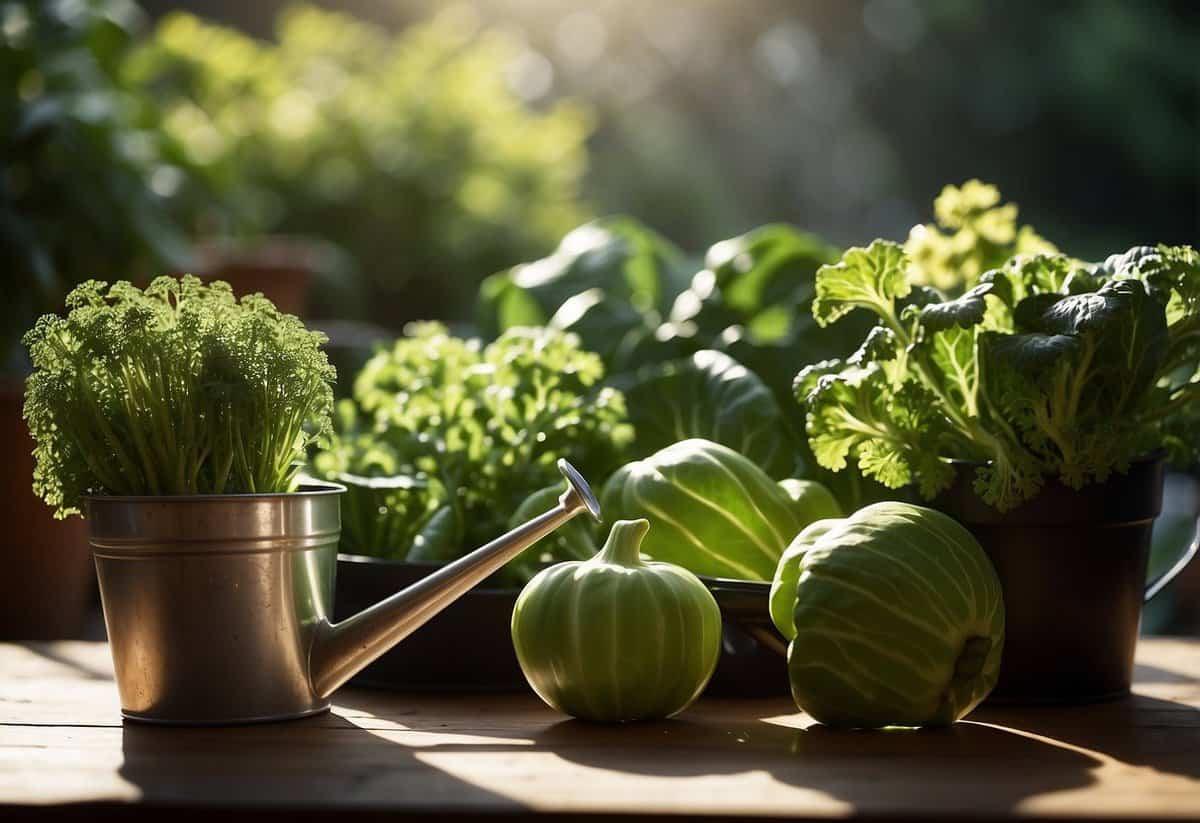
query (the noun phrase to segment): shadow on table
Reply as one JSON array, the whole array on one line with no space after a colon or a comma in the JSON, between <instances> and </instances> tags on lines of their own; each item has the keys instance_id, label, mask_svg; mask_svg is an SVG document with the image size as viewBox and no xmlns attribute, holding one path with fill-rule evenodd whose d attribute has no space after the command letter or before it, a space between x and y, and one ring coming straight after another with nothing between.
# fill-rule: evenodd
<instances>
[{"instance_id":1,"label":"shadow on table","mask_svg":"<svg viewBox=\"0 0 1200 823\"><path fill-rule=\"evenodd\" d=\"M720 700L705 700L676 720L613 726L559 719L532 703L513 702L515 716L493 726L483 714L473 735L484 740L433 744L426 751L521 751L530 743L571 763L621 773L680 778L761 771L783 784L809 789L849 804L859 813L918 814L935 810L983 815L1006 813L1039 795L1084 788L1096 782L1095 771L1109 760L1168 773L1200 778L1200 711L1179 703L1139 696L1127 700L1091 706L1030 708L990 707L947 729L843 731L815 725L802 731L770 718L793 713L788 701L764 701L757 720L738 717L746 703L727 709ZM432 716L402 712L391 718L416 731L444 731ZM381 705L359 696L363 706L377 711Z\"/></svg>"},{"instance_id":2,"label":"shadow on table","mask_svg":"<svg viewBox=\"0 0 1200 823\"><path fill-rule=\"evenodd\" d=\"M110 681L114 679L111 668L98 667L78 654L71 654L65 652L53 642L27 642L19 644L32 653L44 659L67 667L84 679L96 681Z\"/></svg>"},{"instance_id":3,"label":"shadow on table","mask_svg":"<svg viewBox=\"0 0 1200 823\"><path fill-rule=\"evenodd\" d=\"M301 720L236 727L163 727L126 722L123 728L121 777L140 788L144 801L150 804L214 803L225 808L324 810L348 806L358 809L382 808L402 797L408 809L421 810L486 808L490 811L521 811L522 805L419 761L412 750L386 739L331 713Z\"/></svg>"},{"instance_id":4,"label":"shadow on table","mask_svg":"<svg viewBox=\"0 0 1200 823\"><path fill-rule=\"evenodd\" d=\"M592 767L641 774L687 777L764 770L779 782L816 791L851 805L855 812L899 814L944 811L987 813L1008 811L1034 795L1090 786L1101 760L1050 741L986 724L965 722L946 729L862 731L835 730L817 724L803 731L762 721L728 726L682 719L640 726L643 734L660 735L661 744L630 749L619 728L599 727L571 720L558 723L536 737L536 743L571 761Z\"/></svg>"},{"instance_id":5,"label":"shadow on table","mask_svg":"<svg viewBox=\"0 0 1200 823\"><path fill-rule=\"evenodd\" d=\"M1161 773L1200 779L1200 759L1195 754L1200 751L1200 709L1181 703L1136 694L1118 701L1080 706L1052 706L1015 709L985 709L979 715L1011 728L1027 730L1130 766L1150 768Z\"/></svg>"}]
</instances>

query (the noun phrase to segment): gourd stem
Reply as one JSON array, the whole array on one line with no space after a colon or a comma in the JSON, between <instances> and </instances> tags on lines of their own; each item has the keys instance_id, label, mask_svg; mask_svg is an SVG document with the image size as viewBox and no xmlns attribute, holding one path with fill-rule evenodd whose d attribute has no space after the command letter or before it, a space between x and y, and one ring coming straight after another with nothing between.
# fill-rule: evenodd
<instances>
[{"instance_id":1,"label":"gourd stem","mask_svg":"<svg viewBox=\"0 0 1200 823\"><path fill-rule=\"evenodd\" d=\"M613 526L599 557L601 561L626 566L635 566L640 564L639 554L641 542L650 528L649 522L645 519L617 521Z\"/></svg>"}]
</instances>

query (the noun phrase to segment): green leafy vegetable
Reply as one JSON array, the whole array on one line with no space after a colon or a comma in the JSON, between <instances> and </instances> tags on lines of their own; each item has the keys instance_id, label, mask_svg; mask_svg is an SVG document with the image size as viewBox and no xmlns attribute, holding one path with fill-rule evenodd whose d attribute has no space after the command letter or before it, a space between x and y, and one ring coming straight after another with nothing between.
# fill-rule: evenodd
<instances>
[{"instance_id":1,"label":"green leafy vegetable","mask_svg":"<svg viewBox=\"0 0 1200 823\"><path fill-rule=\"evenodd\" d=\"M484 332L495 335L513 327L547 325L578 334L585 347L601 356L610 374L662 359L662 349L654 340L655 332L676 294L686 285L687 265L683 253L660 236L628 217L609 217L587 223L568 233L551 256L518 266L490 277L481 287L478 316ZM668 356L677 356L685 351L675 346ZM649 348L657 349L655 357L646 356Z\"/></svg>"},{"instance_id":2,"label":"green leafy vegetable","mask_svg":"<svg viewBox=\"0 0 1200 823\"><path fill-rule=\"evenodd\" d=\"M949 725L971 712L990 692L998 680L1005 635L1005 611L999 579L987 555L968 530L941 512L900 502L884 502L865 507L847 518L818 521L804 530L784 552L771 589L770 614L779 631L789 640L788 665L793 696L798 706L822 723L834 727L865 728Z\"/></svg>"},{"instance_id":3,"label":"green leafy vegetable","mask_svg":"<svg viewBox=\"0 0 1200 823\"><path fill-rule=\"evenodd\" d=\"M313 464L318 475L344 481L350 476L408 478L383 494L367 485L351 483L349 497L364 496L386 525L360 528L355 520L344 524L343 545L368 554L432 562L448 560L505 532L510 516L536 492L562 487L555 461L564 456L588 476L605 477L619 464L632 436L622 393L601 383L604 372L599 356L581 349L577 336L553 329L513 328L485 347L479 340L454 337L440 323L411 324L403 337L374 356L355 380L354 401L329 449L315 456ZM534 569L519 562L509 570L516 579L527 579Z\"/></svg>"},{"instance_id":4,"label":"green leafy vegetable","mask_svg":"<svg viewBox=\"0 0 1200 823\"><path fill-rule=\"evenodd\" d=\"M864 308L881 315L893 311L897 299L908 295L911 289L903 248L894 243L878 240L865 249L851 247L837 263L824 266L819 270L816 285L816 298L812 305L813 315L821 326L827 326L857 308Z\"/></svg>"},{"instance_id":5,"label":"green leafy vegetable","mask_svg":"<svg viewBox=\"0 0 1200 823\"><path fill-rule=\"evenodd\" d=\"M799 472L836 485L839 497L855 504L882 491L853 471L837 477L816 466L804 439L804 417L791 400L794 362L847 356L871 323L849 318L836 329L821 328L811 315L817 268L836 259L836 251L814 236L783 224L767 225L711 246L699 271L689 268L686 256L654 232L629 218L611 217L582 226L565 237L555 254L496 275L483 284L479 302L480 325L492 334L514 326L543 323L579 334L586 348L602 356L610 383L640 398L630 405L638 433L640 455L688 436L706 437L741 449L748 444L734 428L745 425L753 436L752 455L777 478ZM739 398L732 412L696 404L720 398ZM755 384L763 385L775 400L771 404ZM714 350L726 354L733 362L717 361ZM754 411L740 400L756 397ZM648 400L651 388L659 393L653 403ZM697 355L708 360L705 366L697 366Z\"/></svg>"},{"instance_id":6,"label":"green leafy vegetable","mask_svg":"<svg viewBox=\"0 0 1200 823\"><path fill-rule=\"evenodd\" d=\"M771 224L714 244L705 255L704 268L692 277L689 287L675 298L667 323L658 333L662 339L687 341L688 347L721 348L740 361L759 360L755 367L765 366L773 354L785 355L799 350L820 357L844 355L853 345L854 338L818 330L808 310L814 295L815 272L821 265L835 261L838 252L814 236L787 225ZM763 369L764 380L771 386L774 371ZM784 389L791 376L782 373L781 382Z\"/></svg>"},{"instance_id":7,"label":"green leafy vegetable","mask_svg":"<svg viewBox=\"0 0 1200 823\"><path fill-rule=\"evenodd\" d=\"M645 517L656 525L643 546L648 556L683 566L696 574L755 580L769 580L785 546L806 523L790 495L751 461L727 447L701 439L689 439L672 445L644 459L627 464L611 476L602 489L601 508L607 523L617 519Z\"/></svg>"},{"instance_id":8,"label":"green leafy vegetable","mask_svg":"<svg viewBox=\"0 0 1200 823\"><path fill-rule=\"evenodd\" d=\"M772 393L755 374L721 352L705 350L684 359L648 369L626 389L631 421L636 430L635 453L649 454L678 441L698 437L729 446L777 478L794 470L794 444L790 441L782 413Z\"/></svg>"},{"instance_id":9,"label":"green leafy vegetable","mask_svg":"<svg viewBox=\"0 0 1200 823\"><path fill-rule=\"evenodd\" d=\"M1200 352L1195 294L1198 266L1194 250L1184 247L1135 250L1091 268L1058 254L1016 257L955 299L909 285L913 279L908 257L898 245L878 240L865 249L850 249L839 262L818 271L814 317L827 324L859 308L876 315L878 324L858 351L845 361L825 361L800 371L795 384L796 395L806 409L810 444L820 465L836 471L855 458L863 471L893 489L914 482L925 497L933 497L953 479L947 458L980 461L975 488L988 504L1005 511L1035 495L1049 475L1075 487L1102 480L1143 453L1168 445L1181 460L1195 459L1196 444L1185 445L1179 423L1197 392L1196 375Z\"/></svg>"},{"instance_id":10,"label":"green leafy vegetable","mask_svg":"<svg viewBox=\"0 0 1200 823\"><path fill-rule=\"evenodd\" d=\"M90 494L163 495L178 494L279 492L291 489L306 448L329 433L334 372L321 349L325 336L306 330L298 318L280 313L261 295L236 299L226 283L203 284L197 279L160 277L143 291L124 281L111 285L89 280L68 295L69 316L44 315L25 338L35 370L28 383L24 414L36 443L34 489L62 517L79 511L82 496Z\"/></svg>"},{"instance_id":11,"label":"green leafy vegetable","mask_svg":"<svg viewBox=\"0 0 1200 823\"><path fill-rule=\"evenodd\" d=\"M913 229L904 247L911 262L908 275L914 284L929 285L946 292L957 292L973 287L985 272L1001 265L1013 256L1040 253L1053 254L1058 250L1028 226L1017 226L1018 208L1014 203L1001 204L1001 195L996 187L974 179L959 186L946 186L934 202L936 225L919 225Z\"/></svg>"}]
</instances>

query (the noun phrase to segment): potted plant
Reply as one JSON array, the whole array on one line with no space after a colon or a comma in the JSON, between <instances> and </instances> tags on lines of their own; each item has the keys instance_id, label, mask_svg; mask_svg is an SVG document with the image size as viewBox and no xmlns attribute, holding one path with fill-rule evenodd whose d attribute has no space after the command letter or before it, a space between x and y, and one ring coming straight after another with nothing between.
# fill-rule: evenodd
<instances>
[{"instance_id":1,"label":"potted plant","mask_svg":"<svg viewBox=\"0 0 1200 823\"><path fill-rule=\"evenodd\" d=\"M127 282L81 284L67 297L68 316L45 315L25 337L34 369L27 385L24 415L36 443L33 490L62 518L86 512L124 710L129 716L202 718L227 696L188 694L182 682L210 683L224 656L255 648L265 671L296 650L287 644L289 616L278 612L273 636L246 621L235 600L263 595L253 581L284 573L299 584L305 578L287 564L313 559L307 550L337 539L337 497L328 489L297 489L297 472L307 447L328 431L334 374L320 348L323 338L257 295L237 301L227 284L161 277L143 291ZM278 675L263 674L242 698L245 711L266 716L296 704L295 695L284 689L272 697L267 687L280 688ZM298 592L310 616L319 615L328 591ZM218 602L230 613L224 616L210 611Z\"/></svg>"},{"instance_id":2,"label":"potted plant","mask_svg":"<svg viewBox=\"0 0 1200 823\"><path fill-rule=\"evenodd\" d=\"M901 245L877 241L818 271L813 314L823 326L861 309L879 320L855 355L807 367L796 378L796 393L807 409L807 428L813 453L823 466L839 471L852 456L864 472L894 489L910 485L973 531L994 563L1004 589L1008 617L1005 655L996 697L1024 701L1086 701L1128 693L1145 580L1151 525L1160 508L1164 461L1192 465L1200 440L1200 257L1189 247L1140 247L1091 266L1059 254L1019 255L982 275L957 298L912 283L911 260Z\"/></svg>"},{"instance_id":3,"label":"potted plant","mask_svg":"<svg viewBox=\"0 0 1200 823\"><path fill-rule=\"evenodd\" d=\"M35 370L29 380L24 413L37 444L34 489L62 516L86 512L124 717L152 722L198 724L240 723L299 717L328 709L330 693L362 668L523 550L584 510L598 518L598 505L582 477L564 461L554 463L569 485L542 512L418 584L386 598L344 621L332 622L334 559L340 531L340 486L300 481L298 473L306 451L329 431L335 373L321 349L325 339L257 294L238 300L223 281L207 285L190 276L157 278L143 291L126 282L82 284L68 296L69 316L46 315L26 337Z\"/></svg>"},{"instance_id":4,"label":"potted plant","mask_svg":"<svg viewBox=\"0 0 1200 823\"><path fill-rule=\"evenodd\" d=\"M10 524L0 541L6 573L0 579L0 639L40 639L77 636L94 593L84 526L78 520L60 521L31 493L33 444L21 415L23 384L30 367L19 340L41 312L59 310L70 286L88 278L138 275L158 266L185 266L188 250L185 235L168 216L185 170L174 162L170 143L157 126L156 112L137 88L124 82L120 71L140 20L132 4L102 1L78 4L28 3L6 6L0 44L0 140L3 173L0 185L0 264L9 287L0 310L0 435L8 456L0 482Z\"/></svg>"}]
</instances>

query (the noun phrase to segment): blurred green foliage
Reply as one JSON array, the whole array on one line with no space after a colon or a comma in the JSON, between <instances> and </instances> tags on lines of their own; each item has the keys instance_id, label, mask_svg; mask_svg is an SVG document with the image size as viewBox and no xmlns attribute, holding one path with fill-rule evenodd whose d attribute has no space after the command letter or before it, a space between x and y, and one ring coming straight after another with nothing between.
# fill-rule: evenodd
<instances>
[{"instance_id":1,"label":"blurred green foliage","mask_svg":"<svg viewBox=\"0 0 1200 823\"><path fill-rule=\"evenodd\" d=\"M0 369L21 371L19 337L40 313L59 308L71 286L86 279L129 279L186 263L189 252L185 231L168 216L185 175L176 146L159 128L156 108L122 77L122 66L141 22L140 11L128 0L29 0L0 3L0 264L7 288L0 312Z\"/></svg>"},{"instance_id":2,"label":"blurred green foliage","mask_svg":"<svg viewBox=\"0 0 1200 823\"><path fill-rule=\"evenodd\" d=\"M182 145L187 159L203 173L203 183L234 209L227 223L207 229L318 235L345 248L366 280L376 320L398 327L404 319L429 316L454 317L483 277L518 260L541 254L583 217L578 188L586 166L585 141L591 126L586 112L567 100L534 112L505 83L505 73L516 47L498 32L478 33L449 12L412 26L395 37L374 26L337 13L299 5L278 17L276 42L261 41L183 13L169 15L126 68L129 82L151 89L165 109L165 133Z\"/></svg>"},{"instance_id":3,"label":"blurred green foliage","mask_svg":"<svg viewBox=\"0 0 1200 823\"><path fill-rule=\"evenodd\" d=\"M999 267L1016 254L1056 254L1058 249L1029 226L1017 225L1018 207L1016 203L1002 203L999 189L973 178L961 186L947 185L934 202L935 224L918 224L910 232L904 248L911 262L910 281L918 285L928 285L945 292L958 293L975 285L984 272Z\"/></svg>"},{"instance_id":4,"label":"blurred green foliage","mask_svg":"<svg viewBox=\"0 0 1200 823\"><path fill-rule=\"evenodd\" d=\"M1141 242L1191 243L1200 224L1195 145L1200 127L1195 59L1200 50L1200 19L1194 0L1008 0L847 0L837 3L799 3L794 0L592 0L528 0L521 2L459 2L485 25L503 24L521 32L529 52L547 62L552 76L538 101L568 95L585 99L598 113L587 192L599 211L630 213L690 249L774 220L802 225L846 246L874 236L903 237L945 183L977 176L994 182L1025 206L1024 218L1075 254L1092 258ZM445 0L338 0L346 6L396 29L422 18ZM277 0L183 0L254 28Z\"/></svg>"}]
</instances>

